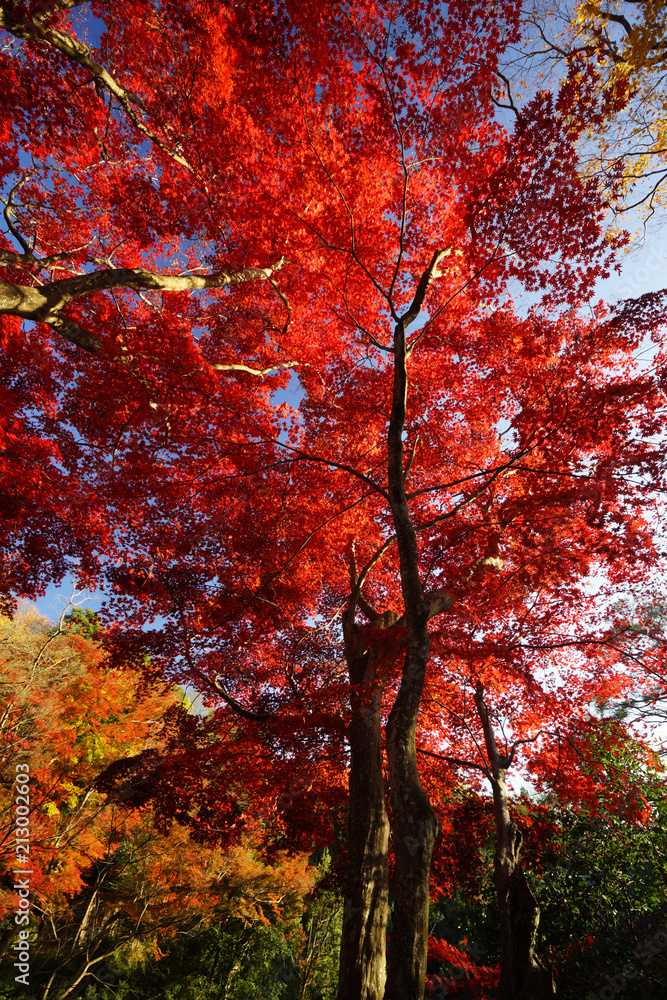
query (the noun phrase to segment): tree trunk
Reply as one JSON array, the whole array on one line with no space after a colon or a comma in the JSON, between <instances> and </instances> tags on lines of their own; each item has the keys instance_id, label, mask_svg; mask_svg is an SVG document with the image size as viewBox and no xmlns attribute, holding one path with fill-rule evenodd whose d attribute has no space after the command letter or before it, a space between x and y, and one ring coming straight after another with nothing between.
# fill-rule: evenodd
<instances>
[{"instance_id":1,"label":"tree trunk","mask_svg":"<svg viewBox=\"0 0 667 1000\"><path fill-rule=\"evenodd\" d=\"M510 817L506 785L507 759L499 753L480 684L475 695L476 706L482 723L491 771L496 831L496 850L494 860L494 872L500 919L501 969L499 992L500 1000L545 1000L556 995L552 972L535 955L535 941L539 920L539 908L529 886L519 858L522 841L522 833Z\"/></svg>"},{"instance_id":2,"label":"tree trunk","mask_svg":"<svg viewBox=\"0 0 667 1000\"><path fill-rule=\"evenodd\" d=\"M352 719L348 732L351 760L349 780L349 875L344 907L337 1000L383 1000L386 976L386 930L388 910L388 848L389 826L386 808L381 746L382 728L382 687L377 676L377 653L364 648L360 631L354 624L354 607L343 616L351 689Z\"/></svg>"},{"instance_id":3,"label":"tree trunk","mask_svg":"<svg viewBox=\"0 0 667 1000\"><path fill-rule=\"evenodd\" d=\"M426 663L405 671L400 691L391 713L387 730L387 750L389 765L392 811L392 840L395 862L393 888L395 896L394 916L390 943L386 1000L422 1000L426 970L430 889L430 869L433 846L437 832L437 820L421 784L417 767L415 743L417 713L423 685L423 676Z\"/></svg>"},{"instance_id":4,"label":"tree trunk","mask_svg":"<svg viewBox=\"0 0 667 1000\"><path fill-rule=\"evenodd\" d=\"M407 401L407 367L406 330L417 318L444 251L437 251L420 279L411 305L394 327L394 369L392 403L387 440L387 471L388 495L397 542L406 634L406 651L400 687L387 727L387 747L393 818L392 825L395 862L395 906L386 990L385 985L385 947L388 898L387 873L388 830L381 756L381 703L383 686L377 676L382 644L373 645L372 631L397 625L397 616L389 611L380 616L361 597L355 568L352 574L353 596L343 618L347 660L352 686L353 719L349 733L351 754L350 789L350 875L345 905L339 976L338 1000L376 997L380 1000L423 1000L427 956L430 866L437 821L421 783L416 760L416 729L430 647L428 632L428 618L452 606L453 598L440 589L425 597L420 575L418 546L405 489L403 442ZM353 622L358 603L372 623L370 629L358 629Z\"/></svg>"},{"instance_id":5,"label":"tree trunk","mask_svg":"<svg viewBox=\"0 0 667 1000\"><path fill-rule=\"evenodd\" d=\"M430 867L434 840L437 833L437 821L420 781L416 757L416 730L430 648L428 629L429 616L420 574L418 545L405 488L403 437L406 419L408 390L406 330L418 317L431 281L437 274L437 266L443 254L438 250L421 277L412 304L395 325L393 342L394 366L392 405L387 438L387 471L388 493L398 550L406 632L406 651L399 692L391 712L387 729L387 746L392 808L392 841L395 859L394 880L395 905L389 956L386 1000L422 1000L426 970L430 889Z\"/></svg>"}]
</instances>

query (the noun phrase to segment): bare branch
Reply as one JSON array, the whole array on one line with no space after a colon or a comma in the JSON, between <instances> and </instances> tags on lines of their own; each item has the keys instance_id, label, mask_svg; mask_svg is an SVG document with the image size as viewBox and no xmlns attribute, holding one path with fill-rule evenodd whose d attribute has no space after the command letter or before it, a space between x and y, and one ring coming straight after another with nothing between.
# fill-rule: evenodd
<instances>
[{"instance_id":1,"label":"bare branch","mask_svg":"<svg viewBox=\"0 0 667 1000\"><path fill-rule=\"evenodd\" d=\"M332 468L347 472L371 487L372 490L380 494L383 498L388 499L387 492L378 484L368 476L349 465L345 463L340 463L322 456L318 456L307 453L280 440L276 439L273 443L286 450L291 452L296 455L301 459L325 465Z\"/></svg>"},{"instance_id":2,"label":"bare branch","mask_svg":"<svg viewBox=\"0 0 667 1000\"><path fill-rule=\"evenodd\" d=\"M411 470L414 460L419 439L419 434L417 434L414 441L403 475L404 482L406 481Z\"/></svg>"},{"instance_id":3,"label":"bare branch","mask_svg":"<svg viewBox=\"0 0 667 1000\"><path fill-rule=\"evenodd\" d=\"M534 736L520 739L513 741L507 760L507 766L510 767L514 759L518 746L526 744L533 743L543 734L551 735L550 730L540 729Z\"/></svg>"},{"instance_id":4,"label":"bare branch","mask_svg":"<svg viewBox=\"0 0 667 1000\"><path fill-rule=\"evenodd\" d=\"M139 268L110 268L54 281L38 287L25 286L0 280L0 315L13 315L25 320L46 324L75 345L96 356L103 356L106 352L100 339L71 320L61 315L63 308L73 299L100 291L109 291L116 288L149 289L172 292L219 288L250 281L272 281L272 276L285 262L282 257L275 265L265 268L249 267L236 271L220 271L205 275L166 275L149 272ZM268 370L247 369L252 374L266 374ZM294 361L278 367L293 367ZM220 366L220 370L227 370L228 366Z\"/></svg>"},{"instance_id":5,"label":"bare branch","mask_svg":"<svg viewBox=\"0 0 667 1000\"><path fill-rule=\"evenodd\" d=\"M248 267L235 271L222 270L206 275L183 274L177 275L168 275L149 272L140 268L111 268L58 280L44 286L42 290L46 294L57 296L66 301L100 290L108 290L112 288L139 288L171 292L221 288L234 284L260 280L270 280L274 272L282 267L287 262L283 258L268 268Z\"/></svg>"},{"instance_id":6,"label":"bare branch","mask_svg":"<svg viewBox=\"0 0 667 1000\"><path fill-rule=\"evenodd\" d=\"M500 71L496 70L496 74L503 82L505 86L508 98L509 104L503 104L495 100L492 93L491 98L492 102L496 107L507 110L511 110L515 115L519 124L523 123L523 117L514 103L509 79Z\"/></svg>"},{"instance_id":7,"label":"bare branch","mask_svg":"<svg viewBox=\"0 0 667 1000\"><path fill-rule=\"evenodd\" d=\"M450 253L451 249L444 249L435 251L428 266L421 276L412 302L408 309L400 318L401 327L405 330L418 318L432 280L440 276L438 269L439 262Z\"/></svg>"},{"instance_id":8,"label":"bare branch","mask_svg":"<svg viewBox=\"0 0 667 1000\"><path fill-rule=\"evenodd\" d=\"M13 222L13 216L15 219L16 213L13 204L14 196L19 189L26 183L30 176L28 173L12 187L6 199L0 198L5 206L3 213L6 223L11 234L21 246L26 256L32 257L31 249ZM20 259L20 255L16 255Z\"/></svg>"},{"instance_id":9,"label":"bare branch","mask_svg":"<svg viewBox=\"0 0 667 1000\"><path fill-rule=\"evenodd\" d=\"M220 675L217 674L213 682L209 682L221 696L226 703L232 707L237 714L250 721L267 721L271 716L265 713L260 713L254 712L245 708L228 693L220 681ZM201 674L202 678L205 675Z\"/></svg>"},{"instance_id":10,"label":"bare branch","mask_svg":"<svg viewBox=\"0 0 667 1000\"><path fill-rule=\"evenodd\" d=\"M242 371L253 375L262 377L267 374L276 371L286 370L298 366L299 362L293 361L291 362L286 362L262 369L256 369L243 364L211 364L210 366L213 370L222 371Z\"/></svg>"},{"instance_id":11,"label":"bare branch","mask_svg":"<svg viewBox=\"0 0 667 1000\"><path fill-rule=\"evenodd\" d=\"M474 699L483 730L487 753L491 767L493 777L497 782L500 772L506 770L508 766L508 762L506 757L498 752L494 731L490 719L487 707L484 700L484 689L482 683L478 682L475 690Z\"/></svg>"},{"instance_id":12,"label":"bare branch","mask_svg":"<svg viewBox=\"0 0 667 1000\"><path fill-rule=\"evenodd\" d=\"M490 775L489 769L485 766L468 760L464 760L454 757L429 751L420 747L416 747L417 752L423 755L442 760L451 765L480 770L489 779Z\"/></svg>"}]
</instances>

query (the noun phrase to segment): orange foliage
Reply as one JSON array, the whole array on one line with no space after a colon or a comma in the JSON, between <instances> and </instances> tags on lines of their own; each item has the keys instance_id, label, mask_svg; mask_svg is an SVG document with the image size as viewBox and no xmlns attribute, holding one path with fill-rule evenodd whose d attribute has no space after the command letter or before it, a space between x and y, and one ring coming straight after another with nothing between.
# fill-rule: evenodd
<instances>
[{"instance_id":1,"label":"orange foliage","mask_svg":"<svg viewBox=\"0 0 667 1000\"><path fill-rule=\"evenodd\" d=\"M264 923L294 916L313 885L315 872L304 853L290 857L276 853L270 866L248 839L226 850L197 843L189 830L175 821L158 833L153 807L115 801L97 788L99 773L124 757L164 749L170 721L180 697L161 683L148 683L139 670L110 669L100 644L67 630L56 631L29 607L12 622L1 618L0 680L4 694L0 740L2 825L0 829L0 918L18 913L18 897L11 888L16 867L13 800L16 763L29 764L29 862L18 867L29 868L31 926L39 926L38 947L47 952L53 947L52 966L59 967L58 947L68 940L72 955L85 955L92 971L96 952L130 946L134 957L155 952L161 939L178 929L211 919L222 907L243 921Z\"/></svg>"}]
</instances>

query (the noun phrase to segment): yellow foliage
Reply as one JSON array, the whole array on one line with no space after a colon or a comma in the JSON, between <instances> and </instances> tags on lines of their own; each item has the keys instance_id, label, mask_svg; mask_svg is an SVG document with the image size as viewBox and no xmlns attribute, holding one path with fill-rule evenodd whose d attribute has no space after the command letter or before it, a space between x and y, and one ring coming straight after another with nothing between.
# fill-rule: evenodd
<instances>
[{"instance_id":1,"label":"yellow foliage","mask_svg":"<svg viewBox=\"0 0 667 1000\"><path fill-rule=\"evenodd\" d=\"M572 51L586 57L599 75L600 90L617 99L615 107L611 104L606 127L595 131L588 139L595 152L588 163L590 171L607 175L622 166L621 193L625 200L624 209L642 207L650 214L667 200L667 96L665 88L667 68L667 6L663 0L640 0L636 2L584 0L576 6L572 16Z\"/></svg>"}]
</instances>

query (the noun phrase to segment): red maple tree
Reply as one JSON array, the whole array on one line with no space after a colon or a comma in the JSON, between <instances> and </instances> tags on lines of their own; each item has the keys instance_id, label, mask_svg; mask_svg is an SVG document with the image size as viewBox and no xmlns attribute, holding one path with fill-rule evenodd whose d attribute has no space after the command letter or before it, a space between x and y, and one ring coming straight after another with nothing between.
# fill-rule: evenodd
<instances>
[{"instance_id":1,"label":"red maple tree","mask_svg":"<svg viewBox=\"0 0 667 1000\"><path fill-rule=\"evenodd\" d=\"M604 232L605 206L594 184L578 175L576 142L600 112L584 78L537 97L505 126L492 101L497 59L518 32L518 4L365 4L362 11L329 3L230 4L62 0L3 3L0 99L14 127L2 162L7 236L0 252L5 450L1 492L7 517L2 584L7 592L35 591L73 565L82 584L103 578L112 588L122 657L147 650L167 677L193 683L217 706L217 726L233 726L255 752L253 772L239 762L239 776L260 785L299 766L320 796L315 811L323 830L337 809L340 777L349 768L349 874L341 955L339 997L422 998L426 962L430 862L438 824L418 768L417 737L426 679L449 700L451 663L465 654L468 621L518 622L542 590L554 605L576 606L591 574L626 585L646 578L657 560L651 529L654 496L632 478L661 476L655 444L664 400L658 376L634 368L633 352L662 322L661 298L585 315L579 310L619 245ZM395 904L388 970L385 960L390 832ZM533 297L530 310L512 303L522 287ZM160 631L143 631L159 615Z\"/></svg>"}]
</instances>

